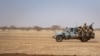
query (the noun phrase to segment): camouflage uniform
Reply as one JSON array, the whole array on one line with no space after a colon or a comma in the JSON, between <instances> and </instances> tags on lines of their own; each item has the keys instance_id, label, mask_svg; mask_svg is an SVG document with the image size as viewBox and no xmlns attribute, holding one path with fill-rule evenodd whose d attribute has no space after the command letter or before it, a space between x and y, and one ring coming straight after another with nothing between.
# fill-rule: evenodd
<instances>
[{"instance_id":1,"label":"camouflage uniform","mask_svg":"<svg viewBox=\"0 0 100 56\"><path fill-rule=\"evenodd\" d=\"M83 27L83 28L87 29L87 27L86 22Z\"/></svg>"},{"instance_id":2,"label":"camouflage uniform","mask_svg":"<svg viewBox=\"0 0 100 56\"><path fill-rule=\"evenodd\" d=\"M88 25L87 27L86 22L83 27L83 31L84 33L88 33Z\"/></svg>"},{"instance_id":3,"label":"camouflage uniform","mask_svg":"<svg viewBox=\"0 0 100 56\"><path fill-rule=\"evenodd\" d=\"M82 26L81 26L79 27L78 28L78 36L80 36L81 38L82 33L82 29L83 31Z\"/></svg>"}]
</instances>

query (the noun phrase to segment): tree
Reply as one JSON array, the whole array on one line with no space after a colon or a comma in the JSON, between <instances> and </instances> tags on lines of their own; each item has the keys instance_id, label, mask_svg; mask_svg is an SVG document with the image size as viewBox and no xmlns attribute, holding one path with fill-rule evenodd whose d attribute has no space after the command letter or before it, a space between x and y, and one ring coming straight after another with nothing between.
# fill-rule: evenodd
<instances>
[{"instance_id":1,"label":"tree","mask_svg":"<svg viewBox=\"0 0 100 56\"><path fill-rule=\"evenodd\" d=\"M4 32L5 30L9 28L6 26L2 26L4 27L0 27Z\"/></svg>"},{"instance_id":2,"label":"tree","mask_svg":"<svg viewBox=\"0 0 100 56\"><path fill-rule=\"evenodd\" d=\"M60 30L62 28L58 25L54 25L50 28L52 28L52 30Z\"/></svg>"},{"instance_id":3,"label":"tree","mask_svg":"<svg viewBox=\"0 0 100 56\"><path fill-rule=\"evenodd\" d=\"M42 30L43 28L39 26L35 26L32 28L38 31Z\"/></svg>"}]
</instances>

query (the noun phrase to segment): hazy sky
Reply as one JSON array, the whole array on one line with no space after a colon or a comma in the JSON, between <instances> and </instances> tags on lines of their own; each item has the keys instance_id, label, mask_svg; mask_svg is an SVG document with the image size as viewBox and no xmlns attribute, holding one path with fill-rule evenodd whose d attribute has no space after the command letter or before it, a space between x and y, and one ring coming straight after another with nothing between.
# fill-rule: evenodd
<instances>
[{"instance_id":1,"label":"hazy sky","mask_svg":"<svg viewBox=\"0 0 100 56\"><path fill-rule=\"evenodd\" d=\"M100 29L100 0L0 0L0 26L8 26L12 25L19 26L33 26L38 25L44 27L48 27L54 25L59 25L63 27L69 26L67 27L73 27L77 25L75 24L79 25L83 25L86 22L88 25L92 23L93 21L94 23L94 27L97 28L99 27Z\"/></svg>"}]
</instances>

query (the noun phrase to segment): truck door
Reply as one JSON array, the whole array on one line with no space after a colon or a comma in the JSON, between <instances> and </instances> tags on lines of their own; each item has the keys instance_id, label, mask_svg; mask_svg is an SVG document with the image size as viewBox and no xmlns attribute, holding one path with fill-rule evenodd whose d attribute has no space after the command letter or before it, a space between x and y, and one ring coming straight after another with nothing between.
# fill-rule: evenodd
<instances>
[{"instance_id":1,"label":"truck door","mask_svg":"<svg viewBox=\"0 0 100 56\"><path fill-rule=\"evenodd\" d=\"M70 36L71 38L75 38L76 36L76 32L75 34L74 28L70 28Z\"/></svg>"},{"instance_id":2,"label":"truck door","mask_svg":"<svg viewBox=\"0 0 100 56\"><path fill-rule=\"evenodd\" d=\"M68 38L70 37L70 30L69 29L65 29L67 30L63 33L65 33L65 37Z\"/></svg>"}]
</instances>

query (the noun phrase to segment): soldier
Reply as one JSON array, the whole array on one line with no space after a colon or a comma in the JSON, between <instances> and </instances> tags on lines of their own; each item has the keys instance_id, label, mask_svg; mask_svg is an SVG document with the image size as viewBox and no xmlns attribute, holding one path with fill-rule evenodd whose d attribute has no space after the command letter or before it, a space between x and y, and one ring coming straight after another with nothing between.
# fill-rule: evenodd
<instances>
[{"instance_id":1,"label":"soldier","mask_svg":"<svg viewBox=\"0 0 100 56\"><path fill-rule=\"evenodd\" d=\"M81 38L82 33L82 29L83 31L82 26L81 26L79 27L78 28L78 34Z\"/></svg>"},{"instance_id":2,"label":"soldier","mask_svg":"<svg viewBox=\"0 0 100 56\"><path fill-rule=\"evenodd\" d=\"M87 26L85 22L83 28L86 29L87 29Z\"/></svg>"},{"instance_id":3,"label":"soldier","mask_svg":"<svg viewBox=\"0 0 100 56\"><path fill-rule=\"evenodd\" d=\"M88 31L88 25L87 27L86 23L84 23L83 30L84 33L87 33Z\"/></svg>"},{"instance_id":4,"label":"soldier","mask_svg":"<svg viewBox=\"0 0 100 56\"><path fill-rule=\"evenodd\" d=\"M82 31L82 26L81 26L79 27L78 28L78 32Z\"/></svg>"}]
</instances>

